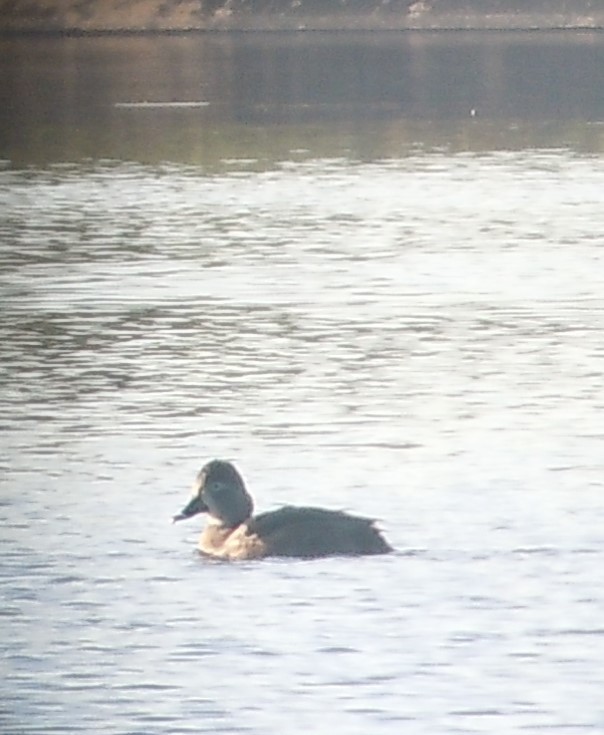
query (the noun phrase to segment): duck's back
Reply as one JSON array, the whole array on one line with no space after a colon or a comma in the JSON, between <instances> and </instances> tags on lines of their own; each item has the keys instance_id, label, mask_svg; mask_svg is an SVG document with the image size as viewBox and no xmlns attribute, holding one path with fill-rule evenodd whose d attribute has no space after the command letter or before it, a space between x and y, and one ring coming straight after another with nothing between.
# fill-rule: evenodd
<instances>
[{"instance_id":1,"label":"duck's back","mask_svg":"<svg viewBox=\"0 0 604 735\"><path fill-rule=\"evenodd\" d=\"M392 550L378 530L371 519L349 515L343 512L311 507L287 507L261 514L248 521L248 532L257 536L263 541L268 555L307 558L335 555L362 555L387 553Z\"/></svg>"}]
</instances>

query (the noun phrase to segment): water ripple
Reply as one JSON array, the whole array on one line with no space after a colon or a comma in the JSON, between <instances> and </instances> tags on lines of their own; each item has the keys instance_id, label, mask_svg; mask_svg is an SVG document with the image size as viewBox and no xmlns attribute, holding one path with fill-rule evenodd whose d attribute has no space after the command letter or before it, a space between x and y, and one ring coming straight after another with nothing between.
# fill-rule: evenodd
<instances>
[{"instance_id":1,"label":"water ripple","mask_svg":"<svg viewBox=\"0 0 604 735\"><path fill-rule=\"evenodd\" d=\"M601 367L604 308L599 229L604 178L599 160L559 150L473 156L436 153L365 163L335 158L209 177L194 169L111 163L24 171L0 169L3 220L0 226L0 371L3 439L0 514L5 539L2 572L4 637L3 729L14 733L311 732L384 733L406 726L419 733L554 729L600 732L603 593L599 583L602 551ZM399 552L385 559L212 564L192 553L199 527L169 525L200 462L216 454L238 460L260 507L302 502L347 509L377 517Z\"/></svg>"}]
</instances>

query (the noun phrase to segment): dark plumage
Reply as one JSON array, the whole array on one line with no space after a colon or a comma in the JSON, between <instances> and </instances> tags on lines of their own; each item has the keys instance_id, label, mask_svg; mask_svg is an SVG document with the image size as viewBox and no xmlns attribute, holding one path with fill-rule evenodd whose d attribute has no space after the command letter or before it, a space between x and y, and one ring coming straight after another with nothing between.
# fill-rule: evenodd
<instances>
[{"instance_id":1,"label":"dark plumage","mask_svg":"<svg viewBox=\"0 0 604 735\"><path fill-rule=\"evenodd\" d=\"M389 553L392 549L370 519L350 515L344 512L311 507L294 507L288 506L253 517L253 502L238 471L231 463L214 459L204 466L197 476L190 502L173 520L181 520L202 512L208 513L210 520L200 537L199 548L205 554L226 559L251 559L271 556L313 558L334 555L360 555Z\"/></svg>"}]
</instances>

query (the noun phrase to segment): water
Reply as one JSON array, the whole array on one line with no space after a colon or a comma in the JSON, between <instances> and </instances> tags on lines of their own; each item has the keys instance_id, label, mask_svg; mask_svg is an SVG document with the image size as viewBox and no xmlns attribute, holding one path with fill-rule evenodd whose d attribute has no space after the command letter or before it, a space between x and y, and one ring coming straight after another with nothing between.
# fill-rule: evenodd
<instances>
[{"instance_id":1,"label":"water","mask_svg":"<svg viewBox=\"0 0 604 735\"><path fill-rule=\"evenodd\" d=\"M12 53L1 74L32 90L45 81L46 100L25 93L2 111L4 164L0 174L0 316L2 591L2 732L12 733L400 733L601 733L604 725L602 657L604 653L602 395L604 304L601 94L584 94L564 78L525 112L503 112L528 78L537 87L540 59L561 59L583 80L603 47L595 38L501 41L391 40L382 48L373 35L333 57L328 78L363 76L355 58L415 66L428 83L414 108L393 109L394 81L375 91L376 67L330 107L310 81L285 95L283 56L298 70L318 56L315 41L231 39L84 39L2 42ZM208 564L195 554L199 522L170 526L199 465L214 456L236 459L261 510L292 502L318 504L375 516L398 553L382 558ZM486 58L501 84L491 91L491 116L468 114ZM454 52L462 60L458 111L438 94L450 72L440 59ZM209 99L206 108L123 108L116 102L167 101L165 79L177 79L171 101ZM194 52L204 59L207 79L225 78L224 95L197 86L200 65L181 63ZM259 80L237 106L232 93L243 69ZM509 67L520 51L534 62L518 82ZM157 59L141 54L158 43Z\"/></svg>"}]
</instances>

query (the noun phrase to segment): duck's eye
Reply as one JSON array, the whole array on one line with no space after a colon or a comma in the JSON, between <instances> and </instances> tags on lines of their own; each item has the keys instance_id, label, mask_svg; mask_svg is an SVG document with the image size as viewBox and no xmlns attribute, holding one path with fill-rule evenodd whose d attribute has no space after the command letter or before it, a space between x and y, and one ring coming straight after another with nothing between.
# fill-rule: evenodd
<instances>
[{"instance_id":1,"label":"duck's eye","mask_svg":"<svg viewBox=\"0 0 604 735\"><path fill-rule=\"evenodd\" d=\"M204 492L209 494L213 496L222 495L228 490L228 486L221 482L215 482L211 483L208 483L204 489Z\"/></svg>"}]
</instances>

